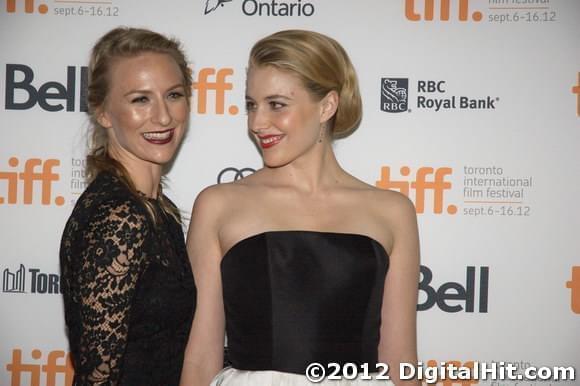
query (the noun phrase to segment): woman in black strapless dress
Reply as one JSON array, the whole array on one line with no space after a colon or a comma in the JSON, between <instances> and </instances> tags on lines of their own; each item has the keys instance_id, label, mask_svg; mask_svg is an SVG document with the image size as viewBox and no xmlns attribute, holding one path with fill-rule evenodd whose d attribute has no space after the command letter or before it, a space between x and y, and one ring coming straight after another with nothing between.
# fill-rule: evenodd
<instances>
[{"instance_id":1,"label":"woman in black strapless dress","mask_svg":"<svg viewBox=\"0 0 580 386\"><path fill-rule=\"evenodd\" d=\"M310 384L306 374L312 363L319 363L328 370L346 370L339 384L349 385L392 384L377 376L384 371L383 363L390 365L389 377L397 384L399 363L416 363L416 310L419 274L419 250L415 209L407 198L396 192L377 189L348 174L337 162L332 146L333 138L346 136L360 124L362 107L355 71L344 49L334 39L311 31L291 30L276 33L257 42L250 53L246 99L249 130L263 157L264 167L252 175L234 183L212 186L200 193L194 205L188 239L188 249L198 289L198 308L193 322L180 385L295 385ZM221 371L224 332L227 336L231 366ZM404 384L420 384L415 379ZM308 372L315 377L320 371Z\"/></svg>"}]
</instances>

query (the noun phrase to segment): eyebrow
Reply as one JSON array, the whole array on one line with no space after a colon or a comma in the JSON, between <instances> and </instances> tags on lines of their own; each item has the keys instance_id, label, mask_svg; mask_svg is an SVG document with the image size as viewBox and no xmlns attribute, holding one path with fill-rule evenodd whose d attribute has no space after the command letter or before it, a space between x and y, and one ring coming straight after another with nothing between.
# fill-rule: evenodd
<instances>
[{"instance_id":1,"label":"eyebrow","mask_svg":"<svg viewBox=\"0 0 580 386\"><path fill-rule=\"evenodd\" d=\"M129 96L129 95L138 93L143 94L150 94L151 92L151 90L144 90L139 89L135 90L131 90L122 95L125 96ZM184 84L180 83L178 83L167 89L168 92L177 88L183 88L185 91L185 87Z\"/></svg>"},{"instance_id":2,"label":"eyebrow","mask_svg":"<svg viewBox=\"0 0 580 386\"><path fill-rule=\"evenodd\" d=\"M266 100L283 99L287 100L291 100L293 99L284 95L276 94L273 95L270 95L264 98ZM253 100L253 98L248 95L246 95L245 99L249 99Z\"/></svg>"}]
</instances>

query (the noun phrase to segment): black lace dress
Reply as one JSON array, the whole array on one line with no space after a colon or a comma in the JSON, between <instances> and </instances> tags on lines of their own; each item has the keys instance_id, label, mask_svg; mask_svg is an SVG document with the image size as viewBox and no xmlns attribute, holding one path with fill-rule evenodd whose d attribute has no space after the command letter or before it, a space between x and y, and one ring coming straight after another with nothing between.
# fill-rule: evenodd
<instances>
[{"instance_id":1,"label":"black lace dress","mask_svg":"<svg viewBox=\"0 0 580 386\"><path fill-rule=\"evenodd\" d=\"M118 178L108 173L101 173L80 197L66 225L62 238L60 254L62 289L64 297L65 316L75 372L74 385L128 385L133 386L156 385L178 385L183 361L183 356L194 312L196 289L185 246L182 228L171 216L165 214L156 201L151 200L159 219L156 225L145 207Z\"/></svg>"}]
</instances>

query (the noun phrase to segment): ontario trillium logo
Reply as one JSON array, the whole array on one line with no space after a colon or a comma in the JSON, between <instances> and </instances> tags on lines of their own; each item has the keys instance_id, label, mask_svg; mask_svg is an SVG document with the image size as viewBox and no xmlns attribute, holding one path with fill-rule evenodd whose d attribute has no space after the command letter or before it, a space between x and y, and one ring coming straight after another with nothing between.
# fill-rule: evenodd
<instances>
[{"instance_id":1,"label":"ontario trillium logo","mask_svg":"<svg viewBox=\"0 0 580 386\"><path fill-rule=\"evenodd\" d=\"M219 7L221 6L223 7L225 3L231 2L233 0L206 0L204 15L206 15L214 11Z\"/></svg>"},{"instance_id":2,"label":"ontario trillium logo","mask_svg":"<svg viewBox=\"0 0 580 386\"><path fill-rule=\"evenodd\" d=\"M309 17L315 14L315 6L305 0L243 0L241 3L241 7L240 11L246 16L255 16L294 17L299 16ZM219 8L225 6L225 4L234 1L232 0L205 0L205 4L204 15L207 15L215 11Z\"/></svg>"}]
</instances>

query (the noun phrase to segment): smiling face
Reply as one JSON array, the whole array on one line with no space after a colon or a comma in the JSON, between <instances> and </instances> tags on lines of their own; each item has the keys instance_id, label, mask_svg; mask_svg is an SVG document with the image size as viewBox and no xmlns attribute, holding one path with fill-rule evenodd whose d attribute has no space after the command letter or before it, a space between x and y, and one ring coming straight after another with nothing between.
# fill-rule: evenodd
<instances>
[{"instance_id":1,"label":"smiling face","mask_svg":"<svg viewBox=\"0 0 580 386\"><path fill-rule=\"evenodd\" d=\"M335 100L335 93L324 98L320 101L316 101L303 85L300 79L295 75L289 72L279 70L272 66L259 66L249 68L247 79L246 103L248 118L248 127L261 149L265 165L269 167L277 167L285 165L315 149L322 134L322 124L330 118L336 109L333 105L329 107L329 98Z\"/></svg>"},{"instance_id":2,"label":"smiling face","mask_svg":"<svg viewBox=\"0 0 580 386\"><path fill-rule=\"evenodd\" d=\"M129 169L138 169L152 165L161 166L172 159L183 137L187 124L190 111L182 74L178 65L169 55L157 53L144 53L133 57L116 59L112 65L109 75L109 91L97 117L99 124L107 129L109 153Z\"/></svg>"}]
</instances>

